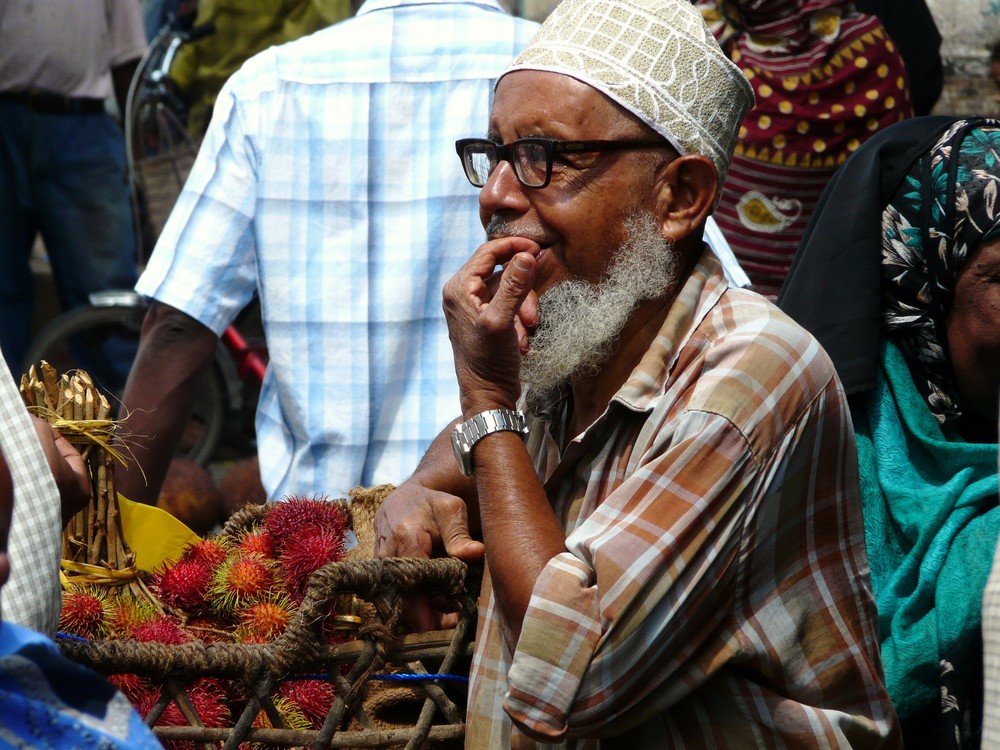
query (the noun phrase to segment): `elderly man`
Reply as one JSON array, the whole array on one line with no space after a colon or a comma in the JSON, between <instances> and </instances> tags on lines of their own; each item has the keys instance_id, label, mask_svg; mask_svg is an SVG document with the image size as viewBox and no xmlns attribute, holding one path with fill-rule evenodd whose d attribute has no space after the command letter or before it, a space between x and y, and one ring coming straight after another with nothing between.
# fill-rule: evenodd
<instances>
[{"instance_id":1,"label":"elderly man","mask_svg":"<svg viewBox=\"0 0 1000 750\"><path fill-rule=\"evenodd\" d=\"M831 364L815 340L760 296L730 287L701 237L752 95L745 79L721 52L694 9L685 0L564 0L497 84L487 138L458 142L467 174L480 191L480 210L488 239L444 288L444 305L455 356L463 417L438 437L413 476L386 499L375 522L380 556L445 554L488 561L469 699L467 746L479 749L565 742L568 747L723 748L898 747L898 723L883 684L859 503L853 438L845 399Z\"/></svg>"}]
</instances>

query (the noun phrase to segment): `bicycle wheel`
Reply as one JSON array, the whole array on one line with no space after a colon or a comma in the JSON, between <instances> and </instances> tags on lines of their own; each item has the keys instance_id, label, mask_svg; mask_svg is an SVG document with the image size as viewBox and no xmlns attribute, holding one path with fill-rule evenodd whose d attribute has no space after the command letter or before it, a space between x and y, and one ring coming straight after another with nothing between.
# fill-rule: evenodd
<instances>
[{"instance_id":1,"label":"bicycle wheel","mask_svg":"<svg viewBox=\"0 0 1000 750\"><path fill-rule=\"evenodd\" d=\"M99 389L108 397L114 412L120 402L126 379L136 353L145 306L140 304L122 304L118 305L80 307L64 313L45 326L34 339L24 362L24 372L44 359L61 373L81 368L89 373ZM213 362L203 385L196 397L191 416L178 447L178 456L204 464L210 460L220 440L228 414L223 377L217 362Z\"/></svg>"}]
</instances>

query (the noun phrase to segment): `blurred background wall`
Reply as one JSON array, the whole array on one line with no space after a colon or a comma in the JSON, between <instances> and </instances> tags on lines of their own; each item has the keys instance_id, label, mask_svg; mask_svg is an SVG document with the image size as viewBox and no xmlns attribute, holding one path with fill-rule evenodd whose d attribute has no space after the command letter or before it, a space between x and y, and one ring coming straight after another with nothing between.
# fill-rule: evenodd
<instances>
[{"instance_id":1,"label":"blurred background wall","mask_svg":"<svg viewBox=\"0 0 1000 750\"><path fill-rule=\"evenodd\" d=\"M1000 0L927 0L942 38L942 53L945 69L945 83L943 92L935 108L934 113L964 115L973 114L1000 115L1000 107L995 100L997 91L989 75L989 52L993 44L1000 39Z\"/></svg>"}]
</instances>

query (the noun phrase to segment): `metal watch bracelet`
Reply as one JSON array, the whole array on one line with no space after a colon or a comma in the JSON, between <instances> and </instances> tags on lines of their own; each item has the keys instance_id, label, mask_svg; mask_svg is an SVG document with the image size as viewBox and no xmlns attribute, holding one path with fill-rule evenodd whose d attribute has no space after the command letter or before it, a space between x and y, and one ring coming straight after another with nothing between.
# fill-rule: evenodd
<instances>
[{"instance_id":1,"label":"metal watch bracelet","mask_svg":"<svg viewBox=\"0 0 1000 750\"><path fill-rule=\"evenodd\" d=\"M461 470L465 476L473 476L474 472L472 457L472 449L478 441L490 434L502 431L509 431L517 433L525 440L528 432L523 412L507 409L494 409L482 412L455 427L451 435L453 449Z\"/></svg>"}]
</instances>

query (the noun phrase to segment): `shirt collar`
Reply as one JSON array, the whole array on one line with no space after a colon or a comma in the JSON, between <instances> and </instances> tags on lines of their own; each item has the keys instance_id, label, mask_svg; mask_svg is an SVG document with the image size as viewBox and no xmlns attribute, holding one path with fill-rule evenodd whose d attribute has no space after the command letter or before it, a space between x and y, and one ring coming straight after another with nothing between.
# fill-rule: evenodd
<instances>
[{"instance_id":1,"label":"shirt collar","mask_svg":"<svg viewBox=\"0 0 1000 750\"><path fill-rule=\"evenodd\" d=\"M709 246L705 244L702 254L674 300L659 331L639 363L611 400L637 412L650 412L666 392L669 375L679 351L729 287L722 265ZM560 424L565 413L570 390L565 387L556 398L537 413L528 417L550 425ZM606 409L594 423L600 422L609 413Z\"/></svg>"},{"instance_id":2,"label":"shirt collar","mask_svg":"<svg viewBox=\"0 0 1000 750\"><path fill-rule=\"evenodd\" d=\"M695 266L672 303L666 318L649 348L629 377L612 399L635 411L651 411L666 391L669 374L673 367L678 353L718 301L729 286L720 262L706 244Z\"/></svg>"}]
</instances>

